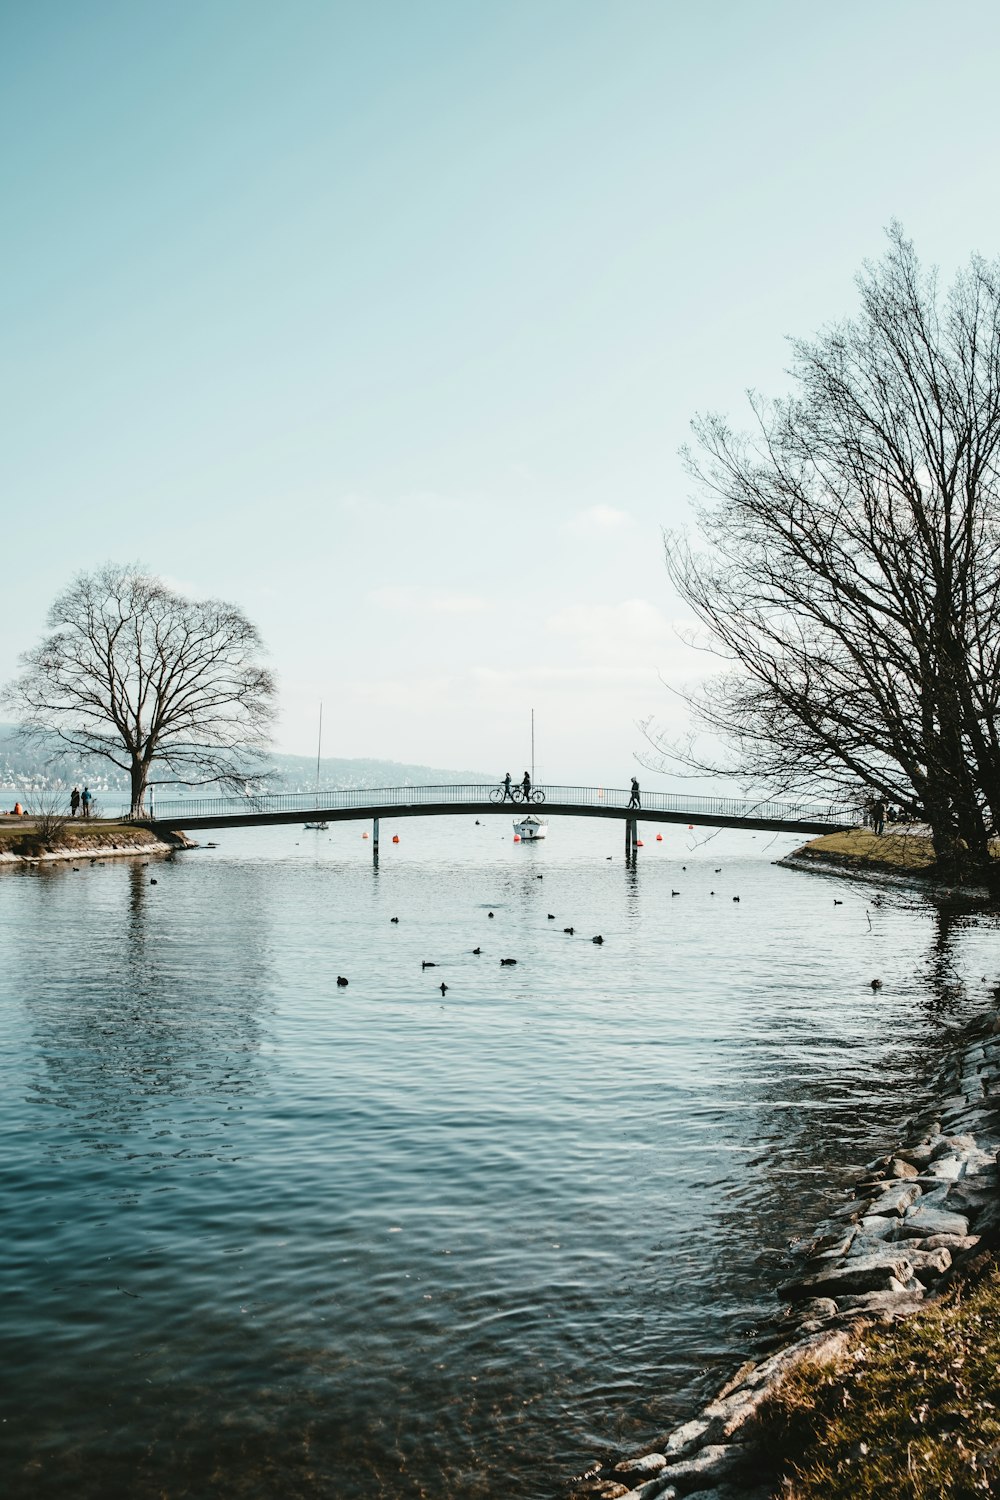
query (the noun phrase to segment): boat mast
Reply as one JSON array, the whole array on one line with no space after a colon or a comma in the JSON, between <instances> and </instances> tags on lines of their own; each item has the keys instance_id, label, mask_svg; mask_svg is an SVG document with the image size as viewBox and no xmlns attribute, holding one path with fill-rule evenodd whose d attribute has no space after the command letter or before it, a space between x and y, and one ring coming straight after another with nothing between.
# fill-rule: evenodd
<instances>
[{"instance_id":1,"label":"boat mast","mask_svg":"<svg viewBox=\"0 0 1000 1500\"><path fill-rule=\"evenodd\" d=\"M531 713L531 783L534 787L535 779L535 738L534 727L535 715L533 707Z\"/></svg>"},{"instance_id":2,"label":"boat mast","mask_svg":"<svg viewBox=\"0 0 1000 1500\"><path fill-rule=\"evenodd\" d=\"M322 739L322 722L323 706L321 701L319 709L319 726L316 771L316 791L318 794L320 782L320 766Z\"/></svg>"}]
</instances>

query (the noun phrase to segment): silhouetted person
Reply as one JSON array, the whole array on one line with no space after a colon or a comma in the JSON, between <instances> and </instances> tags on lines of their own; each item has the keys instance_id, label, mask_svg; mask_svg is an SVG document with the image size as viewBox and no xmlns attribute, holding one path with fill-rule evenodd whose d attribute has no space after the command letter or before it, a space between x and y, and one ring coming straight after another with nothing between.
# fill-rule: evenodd
<instances>
[{"instance_id":1,"label":"silhouetted person","mask_svg":"<svg viewBox=\"0 0 1000 1500\"><path fill-rule=\"evenodd\" d=\"M873 828L876 835L881 835L884 830L886 811L886 806L884 801L879 799L872 806L871 812Z\"/></svg>"},{"instance_id":2,"label":"silhouetted person","mask_svg":"<svg viewBox=\"0 0 1000 1500\"><path fill-rule=\"evenodd\" d=\"M531 780L527 769L524 773L522 783L522 789L525 801L529 800L531 791Z\"/></svg>"},{"instance_id":3,"label":"silhouetted person","mask_svg":"<svg viewBox=\"0 0 1000 1500\"><path fill-rule=\"evenodd\" d=\"M504 784L504 800L513 800L511 797L511 773L508 771L505 776L503 786Z\"/></svg>"},{"instance_id":4,"label":"silhouetted person","mask_svg":"<svg viewBox=\"0 0 1000 1500\"><path fill-rule=\"evenodd\" d=\"M89 819L92 800L93 799L86 784L83 790L81 799L82 807L82 814L84 819Z\"/></svg>"},{"instance_id":5,"label":"silhouetted person","mask_svg":"<svg viewBox=\"0 0 1000 1500\"><path fill-rule=\"evenodd\" d=\"M634 775L631 780L631 795L629 804L629 808L640 808L640 790L638 781Z\"/></svg>"},{"instance_id":6,"label":"silhouetted person","mask_svg":"<svg viewBox=\"0 0 1000 1500\"><path fill-rule=\"evenodd\" d=\"M70 800L71 816L75 818L77 815L81 801L79 789L75 786L72 790Z\"/></svg>"}]
</instances>

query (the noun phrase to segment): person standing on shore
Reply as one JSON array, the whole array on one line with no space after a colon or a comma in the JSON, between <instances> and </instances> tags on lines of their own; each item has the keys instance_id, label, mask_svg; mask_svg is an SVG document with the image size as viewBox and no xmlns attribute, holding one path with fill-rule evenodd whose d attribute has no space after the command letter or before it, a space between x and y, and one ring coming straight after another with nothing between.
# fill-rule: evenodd
<instances>
[{"instance_id":1,"label":"person standing on shore","mask_svg":"<svg viewBox=\"0 0 1000 1500\"><path fill-rule=\"evenodd\" d=\"M886 813L886 806L884 801L879 799L872 806L871 812L873 828L876 835L880 835L883 833Z\"/></svg>"},{"instance_id":2,"label":"person standing on shore","mask_svg":"<svg viewBox=\"0 0 1000 1500\"><path fill-rule=\"evenodd\" d=\"M86 785L83 790L81 799L82 807L82 815L84 820L89 819L92 799L89 789Z\"/></svg>"},{"instance_id":3,"label":"person standing on shore","mask_svg":"<svg viewBox=\"0 0 1000 1500\"><path fill-rule=\"evenodd\" d=\"M74 786L72 790L70 799L71 817L76 818L80 805L80 793L78 787Z\"/></svg>"}]
</instances>

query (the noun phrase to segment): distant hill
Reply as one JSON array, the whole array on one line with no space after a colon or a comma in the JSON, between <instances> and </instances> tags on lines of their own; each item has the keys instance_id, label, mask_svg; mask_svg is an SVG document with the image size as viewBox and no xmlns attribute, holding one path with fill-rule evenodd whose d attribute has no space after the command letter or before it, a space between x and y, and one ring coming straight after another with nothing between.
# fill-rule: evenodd
<instances>
[{"instance_id":1,"label":"distant hill","mask_svg":"<svg viewBox=\"0 0 1000 1500\"><path fill-rule=\"evenodd\" d=\"M129 793L128 779L105 762L59 752L54 741L49 747L27 747L17 736L14 724L0 724L0 787L14 789L23 794L57 792L85 782L94 792ZM394 786L443 785L465 783L487 783L500 779L480 772L445 770L390 761L359 759L323 758L320 764L320 789L361 789ZM309 756L274 754L267 758L277 774L267 779L268 790L276 792L313 791L316 784L316 761Z\"/></svg>"}]
</instances>

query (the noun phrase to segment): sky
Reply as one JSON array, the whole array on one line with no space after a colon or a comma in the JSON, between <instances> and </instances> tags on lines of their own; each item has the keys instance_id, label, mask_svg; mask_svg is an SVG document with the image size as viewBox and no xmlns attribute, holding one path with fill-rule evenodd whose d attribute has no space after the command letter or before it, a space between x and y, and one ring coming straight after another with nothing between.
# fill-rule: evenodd
<instances>
[{"instance_id":1,"label":"sky","mask_svg":"<svg viewBox=\"0 0 1000 1500\"><path fill-rule=\"evenodd\" d=\"M788 335L807 335L856 308L854 277L896 217L947 282L971 253L1000 254L997 84L1000 8L977 0L844 0L832 7L787 0L368 0L181 0L0 1L0 400L0 682L43 633L49 603L77 573L108 561L140 563L186 593L235 601L259 625L281 688L277 749L314 754L319 703L324 703L324 755L391 759L465 770L522 771L535 709L538 778L557 783L680 786L636 762L651 750L637 724L652 715L668 738L684 731L683 691L714 665L685 641L690 620L664 569L662 531L691 525L692 484L678 455L695 413L718 409L743 422L747 387L775 395L787 389Z\"/></svg>"}]
</instances>

